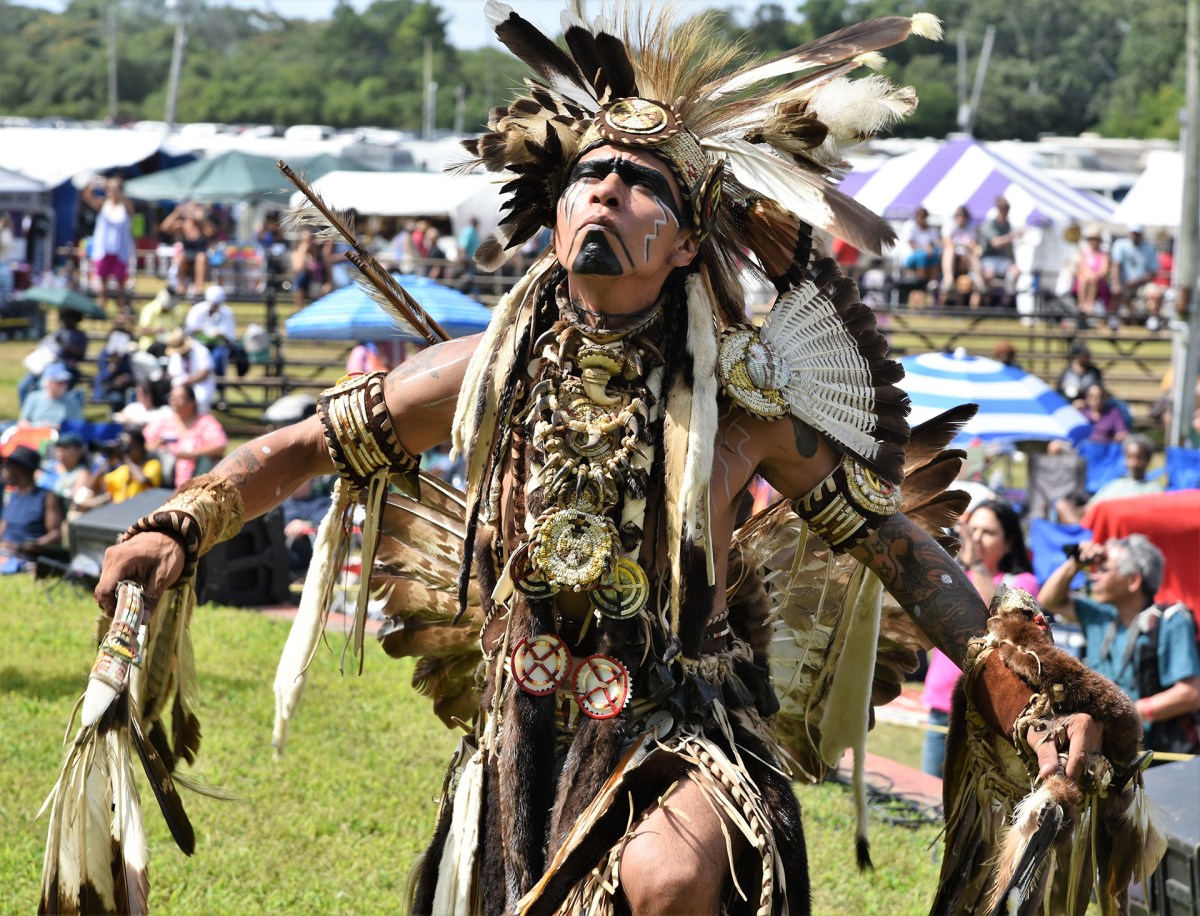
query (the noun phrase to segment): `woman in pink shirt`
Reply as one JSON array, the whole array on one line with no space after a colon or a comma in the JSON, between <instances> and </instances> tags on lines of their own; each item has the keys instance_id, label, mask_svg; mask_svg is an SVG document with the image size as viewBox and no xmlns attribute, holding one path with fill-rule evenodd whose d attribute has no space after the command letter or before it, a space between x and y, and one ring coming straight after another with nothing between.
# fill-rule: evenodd
<instances>
[{"instance_id":1,"label":"woman in pink shirt","mask_svg":"<svg viewBox=\"0 0 1200 916\"><path fill-rule=\"evenodd\" d=\"M189 385L176 385L171 390L168 404L171 414L148 421L144 431L147 446L159 453L165 467L173 462L174 470L170 479L176 488L196 474L198 462L205 461L209 466L224 455L228 440L223 427L212 415L199 413L193 388Z\"/></svg>"},{"instance_id":2,"label":"woman in pink shirt","mask_svg":"<svg viewBox=\"0 0 1200 916\"><path fill-rule=\"evenodd\" d=\"M990 603L1000 585L1023 589L1036 598L1038 587L1017 513L1009 503L995 498L979 502L959 523L962 546L958 557L985 602ZM934 648L929 655L929 664L925 681L924 702L930 708L929 724L945 726L948 721L952 692L961 672L944 654ZM923 770L931 775L941 776L945 752L945 732L931 730L926 732L922 763Z\"/></svg>"}]
</instances>

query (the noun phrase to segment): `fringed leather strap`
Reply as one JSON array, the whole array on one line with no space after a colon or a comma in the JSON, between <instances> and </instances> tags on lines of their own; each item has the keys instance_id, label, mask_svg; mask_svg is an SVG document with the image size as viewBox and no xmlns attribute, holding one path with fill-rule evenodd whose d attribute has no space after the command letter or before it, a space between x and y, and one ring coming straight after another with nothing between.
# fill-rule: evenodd
<instances>
[{"instance_id":1,"label":"fringed leather strap","mask_svg":"<svg viewBox=\"0 0 1200 916\"><path fill-rule=\"evenodd\" d=\"M230 538L240 530L244 523L245 510L242 496L227 476L211 472L188 481L159 509L139 519L118 539L121 543L137 534L151 532L164 534L174 539L184 551L184 568L177 582L189 582L195 577L199 558L215 545Z\"/></svg>"},{"instance_id":2,"label":"fringed leather strap","mask_svg":"<svg viewBox=\"0 0 1200 916\"><path fill-rule=\"evenodd\" d=\"M852 455L846 454L832 472L806 495L792 502L796 513L808 523L811 530L836 552L843 553L854 548L898 510L901 502L900 488L884 480L863 465Z\"/></svg>"}]
</instances>

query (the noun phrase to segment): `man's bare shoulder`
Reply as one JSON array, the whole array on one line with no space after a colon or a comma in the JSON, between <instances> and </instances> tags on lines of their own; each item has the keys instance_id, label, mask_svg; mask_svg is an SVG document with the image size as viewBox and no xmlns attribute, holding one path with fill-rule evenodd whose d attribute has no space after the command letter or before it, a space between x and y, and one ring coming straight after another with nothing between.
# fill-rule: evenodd
<instances>
[{"instance_id":1,"label":"man's bare shoulder","mask_svg":"<svg viewBox=\"0 0 1200 916\"><path fill-rule=\"evenodd\" d=\"M806 494L830 473L837 460L837 453L820 431L790 414L772 421L762 418L729 403L722 412L717 453L726 453L726 460L747 466L751 474L761 474L778 492L793 498Z\"/></svg>"},{"instance_id":2,"label":"man's bare shoulder","mask_svg":"<svg viewBox=\"0 0 1200 916\"><path fill-rule=\"evenodd\" d=\"M482 338L481 334L452 340L423 349L389 373L385 386L385 399L402 444L413 454L448 440L455 407L468 364Z\"/></svg>"}]
</instances>

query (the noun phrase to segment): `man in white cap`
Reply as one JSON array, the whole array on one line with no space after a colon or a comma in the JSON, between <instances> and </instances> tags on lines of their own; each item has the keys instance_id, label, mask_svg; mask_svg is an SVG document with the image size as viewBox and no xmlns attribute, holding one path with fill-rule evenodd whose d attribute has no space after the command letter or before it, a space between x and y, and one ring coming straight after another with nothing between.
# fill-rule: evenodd
<instances>
[{"instance_id":1,"label":"man in white cap","mask_svg":"<svg viewBox=\"0 0 1200 916\"><path fill-rule=\"evenodd\" d=\"M1119 239L1113 243L1110 256L1111 270L1110 282L1115 314L1130 313L1144 286L1153 282L1158 262L1156 248L1145 238L1144 229L1141 225L1131 225L1127 237ZM1155 308L1155 321L1153 330L1157 328L1158 322Z\"/></svg>"},{"instance_id":2,"label":"man in white cap","mask_svg":"<svg viewBox=\"0 0 1200 916\"><path fill-rule=\"evenodd\" d=\"M204 345L190 338L183 329L173 331L168 338L165 351L167 358L167 373L173 385L190 385L194 391L199 413L209 413L216 396L216 375L213 355Z\"/></svg>"},{"instance_id":3,"label":"man in white cap","mask_svg":"<svg viewBox=\"0 0 1200 916\"><path fill-rule=\"evenodd\" d=\"M184 323L184 329L194 339L208 348L212 355L216 374L225 375L231 350L237 338L236 319L232 309L226 302L227 297L225 289L219 285L209 285L205 292L204 300L191 307Z\"/></svg>"}]
</instances>

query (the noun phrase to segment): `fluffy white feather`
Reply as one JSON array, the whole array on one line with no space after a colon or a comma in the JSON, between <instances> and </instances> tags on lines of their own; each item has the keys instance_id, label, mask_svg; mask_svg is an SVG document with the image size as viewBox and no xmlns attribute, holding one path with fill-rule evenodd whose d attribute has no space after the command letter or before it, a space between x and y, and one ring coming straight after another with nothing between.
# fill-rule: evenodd
<instances>
[{"instance_id":1,"label":"fluffy white feather","mask_svg":"<svg viewBox=\"0 0 1200 916\"><path fill-rule=\"evenodd\" d=\"M829 127L830 137L840 142L855 141L871 136L892 125L915 109L918 100L912 87L896 87L884 76L873 74L859 79L841 78L827 81L817 86L809 98L809 109Z\"/></svg>"}]
</instances>

